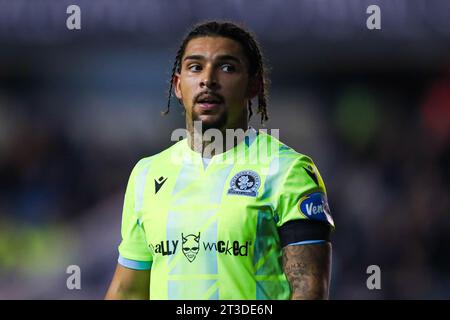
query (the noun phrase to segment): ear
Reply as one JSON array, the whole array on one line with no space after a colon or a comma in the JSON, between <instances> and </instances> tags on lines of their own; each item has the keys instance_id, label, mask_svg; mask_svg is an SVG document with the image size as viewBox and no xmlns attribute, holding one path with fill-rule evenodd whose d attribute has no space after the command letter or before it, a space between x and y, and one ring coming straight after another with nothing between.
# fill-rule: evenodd
<instances>
[{"instance_id":1,"label":"ear","mask_svg":"<svg viewBox=\"0 0 450 320\"><path fill-rule=\"evenodd\" d=\"M180 82L180 74L177 72L176 72L173 77L172 82L172 86L173 86L176 97L180 100L182 100L182 96Z\"/></svg>"},{"instance_id":2,"label":"ear","mask_svg":"<svg viewBox=\"0 0 450 320\"><path fill-rule=\"evenodd\" d=\"M258 78L259 77L250 77L249 80L247 91L247 98L251 100L252 99L259 93L262 84Z\"/></svg>"}]
</instances>

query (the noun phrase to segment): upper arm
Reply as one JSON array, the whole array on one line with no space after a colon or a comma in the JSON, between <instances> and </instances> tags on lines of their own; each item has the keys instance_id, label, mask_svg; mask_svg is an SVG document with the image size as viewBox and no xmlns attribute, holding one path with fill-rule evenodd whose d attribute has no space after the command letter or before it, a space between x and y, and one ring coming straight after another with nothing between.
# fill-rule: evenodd
<instances>
[{"instance_id":1,"label":"upper arm","mask_svg":"<svg viewBox=\"0 0 450 320\"><path fill-rule=\"evenodd\" d=\"M119 264L117 265L112 281L105 297L105 299L110 300L122 300L137 299L148 300L150 297L150 270L135 270L127 268Z\"/></svg>"},{"instance_id":2,"label":"upper arm","mask_svg":"<svg viewBox=\"0 0 450 320\"><path fill-rule=\"evenodd\" d=\"M283 253L282 260L284 272L290 284L292 292L292 299L328 299L331 268L331 254L332 248L329 242L318 244L289 245L282 248Z\"/></svg>"},{"instance_id":3,"label":"upper arm","mask_svg":"<svg viewBox=\"0 0 450 320\"><path fill-rule=\"evenodd\" d=\"M151 263L152 259L152 254L147 245L146 234L142 223L143 207L145 191L147 181L148 167L149 162L147 159L143 159L134 167L130 176L125 193L122 216L121 231L122 240L118 248L121 256L126 259L143 262Z\"/></svg>"},{"instance_id":4,"label":"upper arm","mask_svg":"<svg viewBox=\"0 0 450 320\"><path fill-rule=\"evenodd\" d=\"M149 299L150 271L152 260L152 255L147 245L145 231L140 221L146 178L148 170L148 160L143 159L134 167L130 176L125 193L122 217L121 232L122 240L119 246L119 254L118 264L111 283L105 298L108 299Z\"/></svg>"},{"instance_id":5,"label":"upper arm","mask_svg":"<svg viewBox=\"0 0 450 320\"><path fill-rule=\"evenodd\" d=\"M331 216L328 204L325 185L317 168L310 158L303 156L296 159L288 169L280 190L280 195L276 212L277 216L277 223L282 251L283 269L291 287L293 299L324 299L328 298L329 285L331 269L331 249L330 236L334 228L334 222ZM311 240L320 243L310 244Z\"/></svg>"},{"instance_id":6,"label":"upper arm","mask_svg":"<svg viewBox=\"0 0 450 320\"><path fill-rule=\"evenodd\" d=\"M293 161L289 168L285 170L287 172L279 189L279 194L277 206L277 226L280 227L287 222L298 220L317 221L329 225L334 229L334 222L330 212L325 185L319 171L311 159L305 156L302 156Z\"/></svg>"}]
</instances>

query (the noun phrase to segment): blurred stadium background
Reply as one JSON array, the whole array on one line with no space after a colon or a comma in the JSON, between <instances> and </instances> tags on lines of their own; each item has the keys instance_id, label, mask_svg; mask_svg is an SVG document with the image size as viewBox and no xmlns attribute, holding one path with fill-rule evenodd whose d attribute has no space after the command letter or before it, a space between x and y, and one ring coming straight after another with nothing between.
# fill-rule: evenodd
<instances>
[{"instance_id":1,"label":"blurred stadium background","mask_svg":"<svg viewBox=\"0 0 450 320\"><path fill-rule=\"evenodd\" d=\"M194 23L208 19L227 19L243 23L255 33L263 48L271 76L268 128L279 128L282 141L313 158L321 171L327 186L330 205L337 227L334 238L331 299L449 299L450 293L450 1L387 0L355 1L312 0L296 1L151 1L100 0L96 1L0 0L0 299L100 299L104 296L116 264L123 196L129 173L138 159L158 152L171 144L170 133L185 123L175 99L171 113L163 118L159 112L165 109L169 77L177 47L187 29ZM69 32L66 27L66 9L71 3L81 6L82 30ZM381 7L381 30L366 29L366 7L375 3ZM380 265L382 275L382 290L368 290L366 268L372 264ZM70 265L81 266L82 290L68 290L66 268ZM255 116L251 125L258 128L260 123Z\"/></svg>"}]
</instances>

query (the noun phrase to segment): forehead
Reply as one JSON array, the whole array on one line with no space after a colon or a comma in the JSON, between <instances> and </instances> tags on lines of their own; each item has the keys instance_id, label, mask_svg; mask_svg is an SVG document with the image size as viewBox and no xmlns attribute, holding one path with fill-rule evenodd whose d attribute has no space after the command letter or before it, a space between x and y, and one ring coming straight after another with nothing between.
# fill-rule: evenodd
<instances>
[{"instance_id":1,"label":"forehead","mask_svg":"<svg viewBox=\"0 0 450 320\"><path fill-rule=\"evenodd\" d=\"M187 43L183 57L194 55L198 55L203 56L206 58L214 59L216 56L225 55L230 55L234 56L244 62L246 62L246 58L242 47L240 43L232 39L224 37L218 36L205 36L192 39Z\"/></svg>"}]
</instances>

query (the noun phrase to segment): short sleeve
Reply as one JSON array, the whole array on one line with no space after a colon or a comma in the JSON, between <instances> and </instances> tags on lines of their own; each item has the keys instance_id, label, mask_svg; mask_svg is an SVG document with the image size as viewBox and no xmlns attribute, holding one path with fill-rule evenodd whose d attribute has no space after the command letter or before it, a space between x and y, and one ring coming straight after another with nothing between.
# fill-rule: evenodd
<instances>
[{"instance_id":1,"label":"short sleeve","mask_svg":"<svg viewBox=\"0 0 450 320\"><path fill-rule=\"evenodd\" d=\"M321 222L334 228L334 222L330 213L325 185L317 168L311 159L306 156L302 155L295 160L287 172L279 194L277 210L277 226L280 227L288 222L298 220L309 220L317 222Z\"/></svg>"},{"instance_id":2,"label":"short sleeve","mask_svg":"<svg viewBox=\"0 0 450 320\"><path fill-rule=\"evenodd\" d=\"M144 230L140 222L138 211L136 207L136 202L143 200L138 198L139 196L143 197L143 192L138 191L144 188L148 169L142 164L146 163L141 160L133 169L129 179L125 194L123 208L121 230L122 240L118 249L120 254L119 263L126 266L142 265L150 267L152 259L152 256L147 244Z\"/></svg>"}]
</instances>

